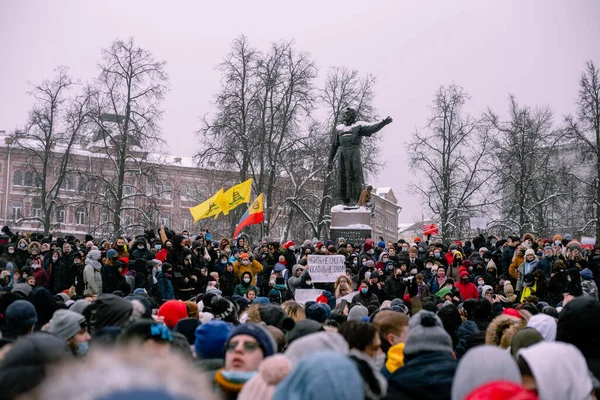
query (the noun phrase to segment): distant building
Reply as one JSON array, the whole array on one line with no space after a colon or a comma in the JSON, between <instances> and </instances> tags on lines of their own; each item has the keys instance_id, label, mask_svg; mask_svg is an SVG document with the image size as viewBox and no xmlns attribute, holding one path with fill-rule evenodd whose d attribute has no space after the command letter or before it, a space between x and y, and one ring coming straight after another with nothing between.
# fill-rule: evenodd
<instances>
[{"instance_id":1,"label":"distant building","mask_svg":"<svg viewBox=\"0 0 600 400\"><path fill-rule=\"evenodd\" d=\"M376 242L381 235L386 242L391 241L395 243L398 239L398 214L401 212L402 208L397 205L397 200L391 188L390 187L374 188L375 195L371 197L374 199L375 207L375 215L374 222L372 226L372 237Z\"/></svg>"}]
</instances>

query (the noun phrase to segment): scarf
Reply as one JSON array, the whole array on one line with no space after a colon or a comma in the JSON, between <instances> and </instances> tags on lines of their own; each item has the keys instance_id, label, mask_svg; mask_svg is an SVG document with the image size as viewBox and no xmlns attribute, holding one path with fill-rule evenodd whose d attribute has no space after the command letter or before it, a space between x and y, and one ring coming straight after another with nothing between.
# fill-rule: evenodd
<instances>
[{"instance_id":1,"label":"scarf","mask_svg":"<svg viewBox=\"0 0 600 400\"><path fill-rule=\"evenodd\" d=\"M440 287L443 286L446 280L446 276L442 277L441 277L438 275L436 279L437 279L437 282Z\"/></svg>"}]
</instances>

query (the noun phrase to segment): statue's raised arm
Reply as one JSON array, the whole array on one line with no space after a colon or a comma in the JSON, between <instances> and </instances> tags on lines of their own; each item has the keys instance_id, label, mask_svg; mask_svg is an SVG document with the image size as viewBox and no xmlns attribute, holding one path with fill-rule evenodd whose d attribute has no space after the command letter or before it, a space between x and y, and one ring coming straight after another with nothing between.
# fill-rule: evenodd
<instances>
[{"instance_id":1,"label":"statue's raised arm","mask_svg":"<svg viewBox=\"0 0 600 400\"><path fill-rule=\"evenodd\" d=\"M370 136L392 122L392 118L388 117L377 123L372 123L356 122L356 110L347 107L342 116L342 123L336 127L335 136L333 139L333 145L330 154L330 161L332 161L339 152L338 162L337 189L337 200L348 206L356 205L364 185L364 180L362 164L360 153L361 138L365 136Z\"/></svg>"}]
</instances>

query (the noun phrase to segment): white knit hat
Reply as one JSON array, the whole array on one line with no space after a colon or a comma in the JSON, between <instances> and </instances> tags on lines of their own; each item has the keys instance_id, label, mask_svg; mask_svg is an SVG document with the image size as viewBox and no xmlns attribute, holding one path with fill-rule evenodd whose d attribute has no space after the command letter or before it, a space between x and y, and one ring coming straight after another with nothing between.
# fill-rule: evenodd
<instances>
[{"instance_id":1,"label":"white knit hat","mask_svg":"<svg viewBox=\"0 0 600 400\"><path fill-rule=\"evenodd\" d=\"M242 389L237 398L239 400L254 400L258 399L265 400L271 400L277 386L292 370L292 364L286 356L278 354L267 358L260 364L259 373L244 384Z\"/></svg>"}]
</instances>

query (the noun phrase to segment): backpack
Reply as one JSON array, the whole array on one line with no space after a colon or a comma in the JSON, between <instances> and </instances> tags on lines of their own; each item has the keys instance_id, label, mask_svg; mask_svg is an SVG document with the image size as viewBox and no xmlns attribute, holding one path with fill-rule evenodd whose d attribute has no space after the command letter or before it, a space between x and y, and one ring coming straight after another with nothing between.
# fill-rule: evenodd
<instances>
[{"instance_id":1,"label":"backpack","mask_svg":"<svg viewBox=\"0 0 600 400\"><path fill-rule=\"evenodd\" d=\"M73 266L75 269L75 286L76 294L80 296L82 296L87 286L87 284L84 279L84 271L85 265L83 264L74 264Z\"/></svg>"}]
</instances>

